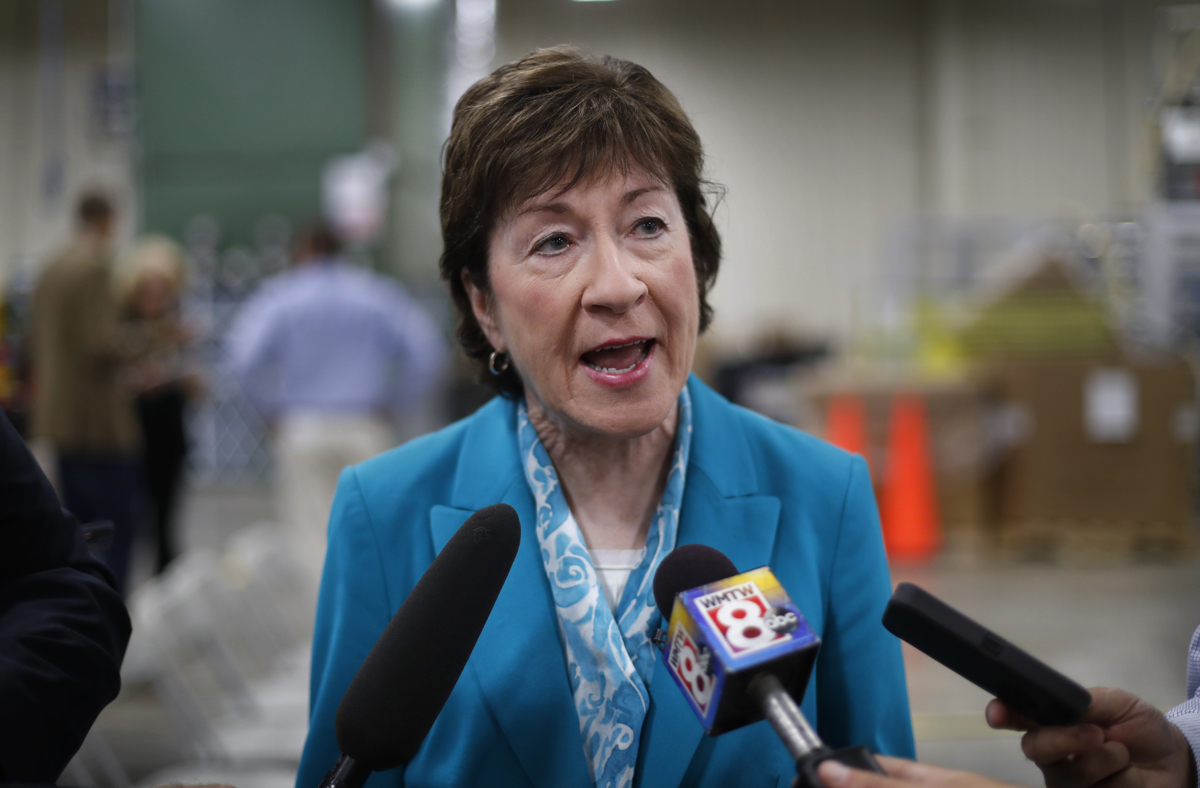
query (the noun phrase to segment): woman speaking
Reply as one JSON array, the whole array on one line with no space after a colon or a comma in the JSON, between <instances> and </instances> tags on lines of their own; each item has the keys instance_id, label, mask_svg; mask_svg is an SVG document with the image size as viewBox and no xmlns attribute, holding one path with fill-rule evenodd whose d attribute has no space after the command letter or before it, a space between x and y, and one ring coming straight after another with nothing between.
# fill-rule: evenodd
<instances>
[{"instance_id":1,"label":"woman speaking","mask_svg":"<svg viewBox=\"0 0 1200 788\"><path fill-rule=\"evenodd\" d=\"M417 757L407 767L371 777L373 786L787 786L795 770L789 754L765 722L707 739L649 639L661 623L650 589L657 564L677 545L702 542L727 554L741 571L769 564L823 642L802 708L830 747L863 744L886 755L914 755L900 646L879 624L891 588L869 478L863 460L730 404L689 374L698 336L712 318L706 296L717 274L721 242L706 205L701 141L673 95L640 65L556 48L533 53L473 85L458 102L446 150L440 211L444 242L441 269L460 314L459 341L499 395L472 416L344 472L334 502L314 640L311 727L297 786L312 788L337 758L334 711L361 662L434 556L472 511L502 501L515 507L523 524L520 552L468 664Z\"/></svg>"}]
</instances>

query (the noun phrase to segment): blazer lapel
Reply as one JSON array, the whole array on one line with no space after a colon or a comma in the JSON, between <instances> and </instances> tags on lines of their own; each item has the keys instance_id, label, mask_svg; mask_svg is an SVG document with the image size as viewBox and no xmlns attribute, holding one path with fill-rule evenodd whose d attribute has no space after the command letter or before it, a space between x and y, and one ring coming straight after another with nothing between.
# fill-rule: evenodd
<instances>
[{"instance_id":1,"label":"blazer lapel","mask_svg":"<svg viewBox=\"0 0 1200 788\"><path fill-rule=\"evenodd\" d=\"M474 511L497 502L509 503L518 513L521 523L521 542L516 559L463 674L473 673L489 708L534 786L545 788L564 786L590 786L591 782L557 628L557 620L535 530L534 502L521 473L515 434L515 415L510 404L499 417L475 420L473 432L466 437L456 478L454 507L434 506L429 517L435 550L439 551Z\"/></svg>"},{"instance_id":2,"label":"blazer lapel","mask_svg":"<svg viewBox=\"0 0 1200 788\"><path fill-rule=\"evenodd\" d=\"M727 555L741 572L770 563L780 512L780 502L776 497L759 495L754 461L740 424L733 417L731 406L694 378L688 383L693 402L694 436L676 545L698 543L712 546ZM637 784L650 788L678 786L705 732L663 664L661 652L656 660L651 686L651 707L644 726L639 751Z\"/></svg>"},{"instance_id":3,"label":"blazer lapel","mask_svg":"<svg viewBox=\"0 0 1200 788\"><path fill-rule=\"evenodd\" d=\"M534 526L534 502L521 472L515 432L515 405L497 400L485 407L503 410L471 421L456 471L452 506L431 509L431 533L438 552L472 512L499 501L511 504L521 518L522 540L515 562L468 664L491 711L535 787L591 786L558 631L556 616ZM754 460L741 426L729 404L693 377L688 383L693 402L693 439L677 544L702 543L720 549L743 571L770 563L780 511L779 499L759 494ZM636 785L657 788L678 787L704 732L658 656L650 686L651 701L639 744Z\"/></svg>"}]
</instances>

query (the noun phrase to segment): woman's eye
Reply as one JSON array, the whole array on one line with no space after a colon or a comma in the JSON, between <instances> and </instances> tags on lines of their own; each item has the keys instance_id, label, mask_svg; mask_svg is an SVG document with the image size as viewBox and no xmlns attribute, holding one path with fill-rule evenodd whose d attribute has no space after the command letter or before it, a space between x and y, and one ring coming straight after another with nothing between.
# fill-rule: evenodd
<instances>
[{"instance_id":1,"label":"woman's eye","mask_svg":"<svg viewBox=\"0 0 1200 788\"><path fill-rule=\"evenodd\" d=\"M665 229L665 225L660 219L649 217L639 220L634 230L639 234L647 236L651 236L656 235Z\"/></svg>"},{"instance_id":2,"label":"woman's eye","mask_svg":"<svg viewBox=\"0 0 1200 788\"><path fill-rule=\"evenodd\" d=\"M566 236L561 233L555 233L541 240L535 245L534 250L536 253L549 254L555 254L566 250L570 245Z\"/></svg>"}]
</instances>

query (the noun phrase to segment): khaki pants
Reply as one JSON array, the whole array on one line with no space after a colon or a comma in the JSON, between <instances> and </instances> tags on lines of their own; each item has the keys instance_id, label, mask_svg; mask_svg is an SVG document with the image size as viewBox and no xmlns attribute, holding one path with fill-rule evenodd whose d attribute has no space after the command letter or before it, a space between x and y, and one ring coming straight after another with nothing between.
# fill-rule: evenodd
<instances>
[{"instance_id":1,"label":"khaki pants","mask_svg":"<svg viewBox=\"0 0 1200 788\"><path fill-rule=\"evenodd\" d=\"M387 420L373 415L339 414L302 412L290 414L280 421L274 444L277 471L278 509L282 524L293 535L297 551L318 575L323 565L329 516L338 478L343 469L386 451L396 445L394 430Z\"/></svg>"}]
</instances>

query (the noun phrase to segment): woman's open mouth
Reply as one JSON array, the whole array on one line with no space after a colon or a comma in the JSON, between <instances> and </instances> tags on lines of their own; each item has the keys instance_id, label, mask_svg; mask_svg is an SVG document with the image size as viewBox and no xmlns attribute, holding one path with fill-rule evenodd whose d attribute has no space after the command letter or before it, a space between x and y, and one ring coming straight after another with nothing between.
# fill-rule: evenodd
<instances>
[{"instance_id":1,"label":"woman's open mouth","mask_svg":"<svg viewBox=\"0 0 1200 788\"><path fill-rule=\"evenodd\" d=\"M631 372L644 360L648 357L655 343L655 339L641 339L618 344L606 345L582 354L581 359L591 369L604 374L625 374Z\"/></svg>"}]
</instances>

